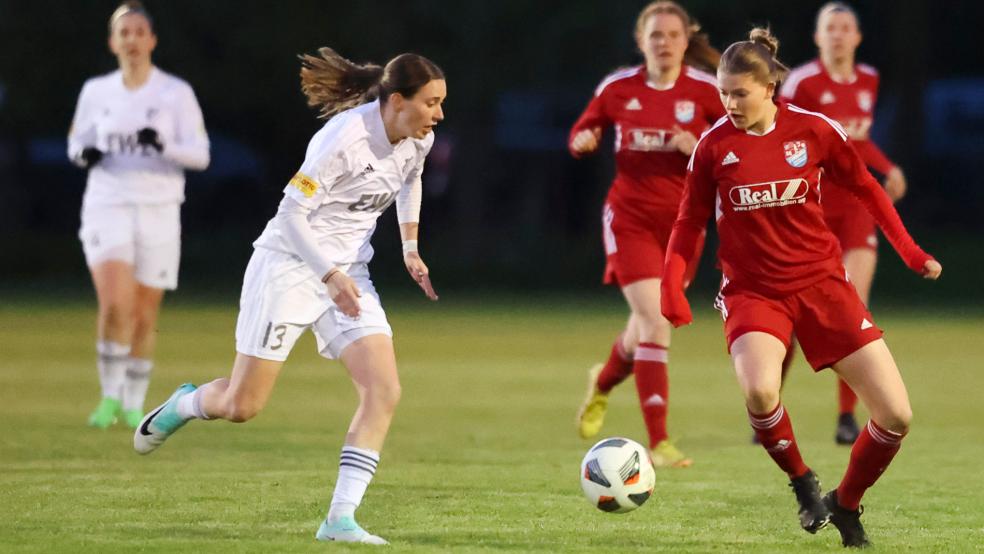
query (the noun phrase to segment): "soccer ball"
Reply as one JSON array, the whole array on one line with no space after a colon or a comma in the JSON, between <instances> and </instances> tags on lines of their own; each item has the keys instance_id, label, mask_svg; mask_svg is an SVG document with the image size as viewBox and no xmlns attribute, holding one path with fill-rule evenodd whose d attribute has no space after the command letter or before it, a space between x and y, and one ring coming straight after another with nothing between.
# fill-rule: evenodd
<instances>
[{"instance_id":1,"label":"soccer ball","mask_svg":"<svg viewBox=\"0 0 984 554\"><path fill-rule=\"evenodd\" d=\"M638 443L626 438L615 437L605 439L592 446L583 459L581 466L581 487L588 501L602 511L614 513L624 513L634 510L646 502L653 492L655 481L655 472L649 451Z\"/></svg>"}]
</instances>

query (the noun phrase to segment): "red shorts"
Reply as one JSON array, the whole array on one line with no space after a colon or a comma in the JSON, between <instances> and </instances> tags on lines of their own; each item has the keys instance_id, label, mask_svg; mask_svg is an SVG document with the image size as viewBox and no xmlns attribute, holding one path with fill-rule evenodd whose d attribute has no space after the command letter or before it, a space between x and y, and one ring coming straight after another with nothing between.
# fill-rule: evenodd
<instances>
[{"instance_id":1,"label":"red shorts","mask_svg":"<svg viewBox=\"0 0 984 554\"><path fill-rule=\"evenodd\" d=\"M643 213L617 208L607 202L603 208L602 220L603 228L603 239L606 255L606 265L603 278L604 284L615 284L622 287L644 279L662 277L666 248L677 214L675 209L656 209ZM704 241L704 235L702 234L695 254L687 270L685 280L688 284L696 272Z\"/></svg>"},{"instance_id":2,"label":"red shorts","mask_svg":"<svg viewBox=\"0 0 984 554\"><path fill-rule=\"evenodd\" d=\"M825 222L838 240L843 252L854 249L877 249L878 243L875 220L859 201L840 207L828 216L825 215Z\"/></svg>"},{"instance_id":3,"label":"red shorts","mask_svg":"<svg viewBox=\"0 0 984 554\"><path fill-rule=\"evenodd\" d=\"M715 307L722 313L729 352L734 340L746 333L755 331L768 333L776 337L789 347L792 334L795 333L805 357L816 372L836 363L865 345L882 337L883 332L873 322L873 318L858 296L854 287L844 275L832 274L814 285L784 298L770 298L748 290L741 290L724 279L722 288L715 302Z\"/></svg>"}]
</instances>

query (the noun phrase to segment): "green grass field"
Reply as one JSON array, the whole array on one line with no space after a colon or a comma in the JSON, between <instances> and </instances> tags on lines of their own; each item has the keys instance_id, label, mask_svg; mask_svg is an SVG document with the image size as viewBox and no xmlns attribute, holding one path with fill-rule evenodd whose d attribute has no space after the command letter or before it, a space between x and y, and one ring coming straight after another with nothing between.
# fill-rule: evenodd
<instances>
[{"instance_id":1,"label":"green grass field","mask_svg":"<svg viewBox=\"0 0 984 554\"><path fill-rule=\"evenodd\" d=\"M750 430L724 348L719 319L713 312L699 312L697 324L674 335L670 431L697 463L690 469L658 472L655 496L643 508L626 515L604 514L584 502L578 483L578 463L590 443L577 438L573 424L588 366L602 358L623 321L623 308L613 296L607 303L572 298L506 300L494 305L448 297L435 305L417 299L388 303L405 392L375 480L359 513L362 525L393 542L393 552L570 552L574 551L815 552L840 551L839 537L832 527L813 537L798 529L794 500L784 477L762 450L749 444ZM337 455L356 397L342 367L318 358L310 334L298 344L264 413L245 425L193 422L159 451L145 458L132 452L130 431L120 426L104 432L85 428L85 418L99 397L92 349L94 306L86 303L35 305L21 300L0 310L0 552L297 552L366 550L316 542L313 535L327 506L337 469ZM984 372L984 315L875 311L908 382L915 413L914 427L895 463L866 498L866 528L879 551L960 552L984 550ZM235 302L196 305L186 301L167 305L161 321L158 363L148 402L156 405L183 381L200 382L227 374L234 347ZM830 372L814 376L799 358L785 396L805 458L830 488L839 481L850 451L834 445L835 385ZM631 381L615 391L604 435L645 436Z\"/></svg>"}]
</instances>

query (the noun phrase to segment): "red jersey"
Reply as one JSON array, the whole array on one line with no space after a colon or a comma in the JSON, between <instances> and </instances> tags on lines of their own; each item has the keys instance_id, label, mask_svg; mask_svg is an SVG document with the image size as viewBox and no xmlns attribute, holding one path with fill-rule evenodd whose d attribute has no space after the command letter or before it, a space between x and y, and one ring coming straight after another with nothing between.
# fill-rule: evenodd
<instances>
[{"instance_id":1,"label":"red jersey","mask_svg":"<svg viewBox=\"0 0 984 554\"><path fill-rule=\"evenodd\" d=\"M687 157L669 144L674 135L674 128L679 127L698 136L724 113L714 76L684 65L678 78L669 88L661 89L648 81L645 66L633 67L615 72L602 81L584 112L571 129L569 141L581 130L614 125L616 174L607 200L614 205L677 209L685 182Z\"/></svg>"},{"instance_id":2,"label":"red jersey","mask_svg":"<svg viewBox=\"0 0 984 554\"><path fill-rule=\"evenodd\" d=\"M866 64L856 64L854 79L847 82L835 80L818 59L791 70L783 84L780 95L794 105L823 114L839 122L849 136L854 146L867 166L884 175L895 166L869 137L873 119L873 111L877 98L880 77L876 69ZM828 215L842 212L845 205L856 201L848 192L838 189L832 189L824 199L824 208Z\"/></svg>"},{"instance_id":3,"label":"red jersey","mask_svg":"<svg viewBox=\"0 0 984 554\"><path fill-rule=\"evenodd\" d=\"M788 295L811 285L833 273L843 272L840 249L837 241L824 222L820 199L827 189L826 179L855 195L876 218L890 242L913 270L920 271L930 257L917 246L907 232L884 191L869 173L841 126L824 115L783 103L778 108L774 125L764 135L756 135L737 128L726 118L720 119L700 140L690 161L687 184L669 247L668 259L679 254L686 260L692 255L691 245L703 229L709 215L714 212L720 236L719 259L724 276L739 287L772 297ZM821 188L821 173L825 180Z\"/></svg>"}]
</instances>

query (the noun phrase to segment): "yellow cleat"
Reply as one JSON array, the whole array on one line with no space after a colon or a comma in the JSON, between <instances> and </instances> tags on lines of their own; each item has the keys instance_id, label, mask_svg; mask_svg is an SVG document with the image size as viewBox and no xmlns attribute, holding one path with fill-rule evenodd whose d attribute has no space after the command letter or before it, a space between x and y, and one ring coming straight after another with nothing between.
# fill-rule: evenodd
<instances>
[{"instance_id":1,"label":"yellow cleat","mask_svg":"<svg viewBox=\"0 0 984 554\"><path fill-rule=\"evenodd\" d=\"M693 460L689 458L683 453L668 439L658 442L651 452L654 467L659 468L682 468L689 467L693 464Z\"/></svg>"},{"instance_id":2,"label":"yellow cleat","mask_svg":"<svg viewBox=\"0 0 984 554\"><path fill-rule=\"evenodd\" d=\"M580 437L585 439L593 437L599 433L603 425L608 403L608 393L604 393L598 390L597 381L604 364L596 364L589 369L589 375L587 394L577 414L577 426Z\"/></svg>"}]
</instances>

